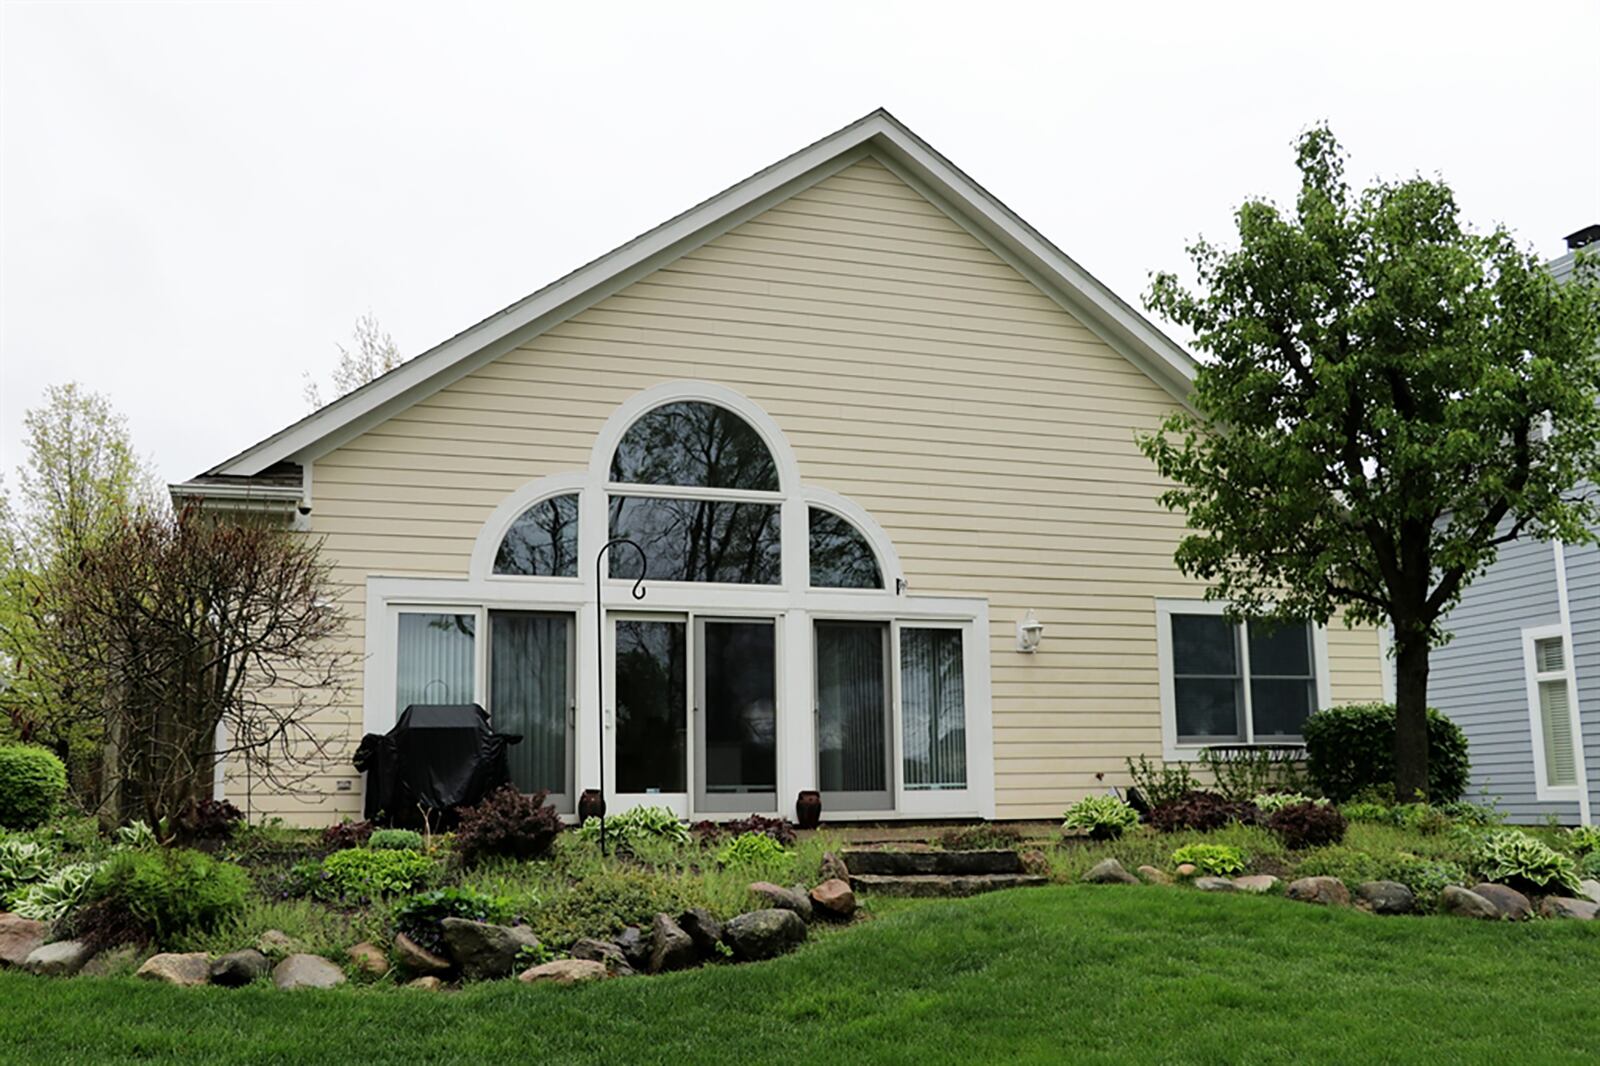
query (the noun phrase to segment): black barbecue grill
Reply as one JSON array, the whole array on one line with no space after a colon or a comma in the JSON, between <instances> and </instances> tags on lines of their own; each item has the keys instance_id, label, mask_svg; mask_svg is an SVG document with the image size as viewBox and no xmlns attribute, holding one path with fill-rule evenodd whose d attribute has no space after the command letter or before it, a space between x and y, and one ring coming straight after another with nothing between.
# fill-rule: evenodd
<instances>
[{"instance_id":1,"label":"black barbecue grill","mask_svg":"<svg viewBox=\"0 0 1600 1066\"><path fill-rule=\"evenodd\" d=\"M510 781L506 748L521 741L522 736L499 733L493 730L487 712L477 704L451 705L412 704L405 709L388 735L366 734L353 760L357 770L367 773L364 814L367 819L387 825L420 826L425 816L434 829L453 821L456 809L472 805Z\"/></svg>"}]
</instances>

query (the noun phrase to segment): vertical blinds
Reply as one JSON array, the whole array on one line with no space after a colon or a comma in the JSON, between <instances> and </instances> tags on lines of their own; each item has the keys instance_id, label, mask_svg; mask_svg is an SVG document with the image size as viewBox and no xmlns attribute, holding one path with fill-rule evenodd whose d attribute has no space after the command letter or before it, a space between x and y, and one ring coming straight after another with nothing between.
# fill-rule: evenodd
<instances>
[{"instance_id":1,"label":"vertical blinds","mask_svg":"<svg viewBox=\"0 0 1600 1066\"><path fill-rule=\"evenodd\" d=\"M521 743L509 747L507 754L512 780L521 792L547 790L554 794L567 794L569 675L570 616L518 612L490 612L490 711L496 731L523 736Z\"/></svg>"},{"instance_id":2,"label":"vertical blinds","mask_svg":"<svg viewBox=\"0 0 1600 1066\"><path fill-rule=\"evenodd\" d=\"M906 789L938 789L965 788L967 783L964 708L964 675L961 632L955 629L905 628L901 629L902 725L904 733L904 773Z\"/></svg>"},{"instance_id":3,"label":"vertical blinds","mask_svg":"<svg viewBox=\"0 0 1600 1066\"><path fill-rule=\"evenodd\" d=\"M885 655L887 626L883 623L817 623L816 632L817 698L817 729L819 788L826 792L875 792L888 790L887 713Z\"/></svg>"},{"instance_id":4,"label":"vertical blinds","mask_svg":"<svg viewBox=\"0 0 1600 1066\"><path fill-rule=\"evenodd\" d=\"M397 654L396 697L397 713L413 704L434 705L468 704L474 702L474 660L475 616L467 614L420 613L407 612L400 615Z\"/></svg>"}]
</instances>

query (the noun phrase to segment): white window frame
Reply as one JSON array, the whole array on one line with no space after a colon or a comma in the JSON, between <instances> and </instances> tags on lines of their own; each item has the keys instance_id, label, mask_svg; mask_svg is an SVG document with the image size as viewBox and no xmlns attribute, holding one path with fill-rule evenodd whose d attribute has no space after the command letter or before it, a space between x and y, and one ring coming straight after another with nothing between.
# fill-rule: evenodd
<instances>
[{"instance_id":1,"label":"white window frame","mask_svg":"<svg viewBox=\"0 0 1600 1066\"><path fill-rule=\"evenodd\" d=\"M397 610L479 612L479 634L484 634L489 609L567 612L575 614L575 790L597 786L602 756L611 760L614 741L607 728L603 754L595 739L596 661L610 650L611 627L606 625L605 648L597 646L593 565L608 536L608 501L611 494L748 500L781 506L782 562L780 583L769 586L646 579L646 599L632 599L633 580L607 577L602 581L602 604L607 614L778 618L778 814L790 817L796 792L817 787L814 706L814 620L879 620L891 624L894 809L825 810L830 821L995 816L989 606L986 597L909 596L893 541L866 510L842 495L801 482L794 454L774 420L756 404L732 390L706 382L677 381L647 389L617 407L596 436L587 471L559 474L532 480L505 498L481 526L465 577L368 576L364 712L364 731L382 733L393 727ZM778 468L780 489L776 494L612 483L610 460L623 434L644 412L680 400L700 400L728 408L751 424L765 441ZM968 772L966 789L908 790L903 788L898 626L956 626L962 630ZM579 495L579 574L574 577L493 574L493 560L506 530L527 508L551 496ZM884 589L811 588L808 511L812 506L832 512L852 523L875 552ZM487 640L478 643L478 702L482 704L486 684ZM608 802L616 799L613 772L606 773ZM729 812L705 812L714 817L733 817ZM615 696L608 680L607 702Z\"/></svg>"},{"instance_id":2,"label":"white window frame","mask_svg":"<svg viewBox=\"0 0 1600 1066\"><path fill-rule=\"evenodd\" d=\"M1577 712L1577 684L1571 636L1561 624L1522 628L1523 659L1534 770L1536 800L1543 802L1576 802L1580 797L1580 786L1576 783L1565 786L1552 785L1549 780L1539 693L1539 684L1556 680L1565 681L1567 688L1569 727L1574 729L1573 742L1576 752L1583 739L1575 733L1579 720ZM1563 670L1538 672L1536 653L1537 641L1561 639L1563 651Z\"/></svg>"},{"instance_id":3,"label":"white window frame","mask_svg":"<svg viewBox=\"0 0 1600 1066\"><path fill-rule=\"evenodd\" d=\"M1205 747L1255 743L1251 695L1249 653L1247 634L1239 634L1239 650L1244 706L1245 736L1243 740L1218 739L1209 743L1180 742L1176 722L1175 679L1170 619L1176 615L1223 616L1229 606L1226 602L1191 599L1157 598L1156 614L1159 690L1162 721L1163 757L1167 762L1196 761ZM1313 667L1315 673L1316 703L1313 712L1332 705L1326 626L1310 623L1311 628ZM1275 738L1262 744L1296 743L1296 738Z\"/></svg>"}]
</instances>

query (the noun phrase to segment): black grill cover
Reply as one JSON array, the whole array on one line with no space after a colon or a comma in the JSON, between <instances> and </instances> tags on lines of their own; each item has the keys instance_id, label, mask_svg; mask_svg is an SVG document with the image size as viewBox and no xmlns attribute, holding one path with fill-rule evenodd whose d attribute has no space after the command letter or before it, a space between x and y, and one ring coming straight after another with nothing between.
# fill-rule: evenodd
<instances>
[{"instance_id":1,"label":"black grill cover","mask_svg":"<svg viewBox=\"0 0 1600 1066\"><path fill-rule=\"evenodd\" d=\"M522 736L495 733L484 709L474 704L460 705L408 705L393 728L387 735L366 734L354 758L355 768L367 773L364 817L390 825L421 825L423 808L437 829L441 818L451 822L456 808L474 805L490 792L510 782L505 748L520 741Z\"/></svg>"}]
</instances>

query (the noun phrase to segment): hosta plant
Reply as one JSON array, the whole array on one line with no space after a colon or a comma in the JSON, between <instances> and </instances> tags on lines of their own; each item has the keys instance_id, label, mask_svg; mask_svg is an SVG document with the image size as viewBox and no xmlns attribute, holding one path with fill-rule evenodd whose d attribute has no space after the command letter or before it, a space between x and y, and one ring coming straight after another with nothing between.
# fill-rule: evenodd
<instances>
[{"instance_id":1,"label":"hosta plant","mask_svg":"<svg viewBox=\"0 0 1600 1066\"><path fill-rule=\"evenodd\" d=\"M1589 825L1572 828L1565 835L1563 842L1567 851L1576 857L1582 857L1600 851L1600 826Z\"/></svg>"},{"instance_id":2,"label":"hosta plant","mask_svg":"<svg viewBox=\"0 0 1600 1066\"><path fill-rule=\"evenodd\" d=\"M80 901L99 866L93 863L74 863L61 868L43 880L27 886L13 895L11 902L11 910L19 916L28 919L53 923L60 919Z\"/></svg>"},{"instance_id":3,"label":"hosta plant","mask_svg":"<svg viewBox=\"0 0 1600 1066\"><path fill-rule=\"evenodd\" d=\"M789 856L789 851L771 837L761 832L749 832L737 836L718 849L716 856L717 863L725 868L742 867L763 867Z\"/></svg>"},{"instance_id":4,"label":"hosta plant","mask_svg":"<svg viewBox=\"0 0 1600 1066\"><path fill-rule=\"evenodd\" d=\"M54 855L53 850L39 843L19 838L0 839L0 903L10 893L20 887L43 879L48 875Z\"/></svg>"},{"instance_id":5,"label":"hosta plant","mask_svg":"<svg viewBox=\"0 0 1600 1066\"><path fill-rule=\"evenodd\" d=\"M1559 890L1575 893L1579 886L1578 868L1571 858L1560 854L1540 841L1515 830L1504 830L1485 835L1474 858L1479 871L1486 881L1503 883L1522 890L1543 893Z\"/></svg>"},{"instance_id":6,"label":"hosta plant","mask_svg":"<svg viewBox=\"0 0 1600 1066\"><path fill-rule=\"evenodd\" d=\"M647 840L661 840L676 844L688 844L690 839L689 827L670 809L665 807L642 806L605 818L605 829L609 841L630 843ZM590 818L578 830L579 839L589 842L598 842L600 835L600 818Z\"/></svg>"},{"instance_id":7,"label":"hosta plant","mask_svg":"<svg viewBox=\"0 0 1600 1066\"><path fill-rule=\"evenodd\" d=\"M1271 814L1285 807L1298 804L1313 803L1320 805L1327 805L1328 801L1324 799L1314 799L1301 793L1293 792L1259 793L1253 797L1253 803L1263 814Z\"/></svg>"},{"instance_id":8,"label":"hosta plant","mask_svg":"<svg viewBox=\"0 0 1600 1066\"><path fill-rule=\"evenodd\" d=\"M153 829L145 821L136 820L118 828L113 832L113 846L118 849L129 850L143 850L159 847L159 842Z\"/></svg>"},{"instance_id":9,"label":"hosta plant","mask_svg":"<svg viewBox=\"0 0 1600 1066\"><path fill-rule=\"evenodd\" d=\"M1082 831L1094 840L1114 840L1139 822L1139 815L1133 808L1116 796L1104 795L1092 795L1079 800L1064 813L1063 829Z\"/></svg>"},{"instance_id":10,"label":"hosta plant","mask_svg":"<svg viewBox=\"0 0 1600 1066\"><path fill-rule=\"evenodd\" d=\"M1244 855L1238 848L1228 845L1205 843L1196 843L1179 848L1172 855L1171 860L1174 866L1192 864L1199 873L1217 876L1231 876L1242 874L1246 868Z\"/></svg>"}]
</instances>

